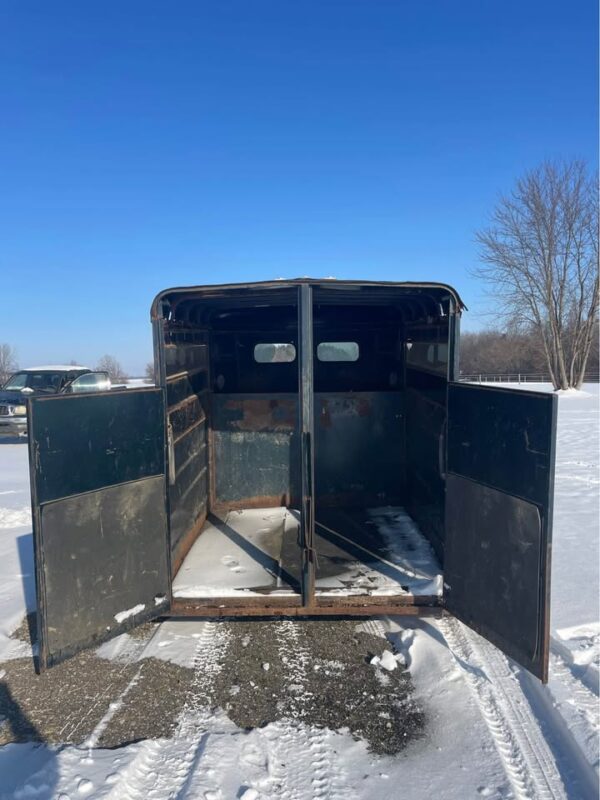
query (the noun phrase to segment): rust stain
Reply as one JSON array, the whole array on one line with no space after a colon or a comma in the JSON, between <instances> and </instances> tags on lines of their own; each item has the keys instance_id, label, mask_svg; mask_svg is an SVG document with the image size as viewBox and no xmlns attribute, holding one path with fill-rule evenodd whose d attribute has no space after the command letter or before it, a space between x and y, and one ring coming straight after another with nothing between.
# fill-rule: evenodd
<instances>
[{"instance_id":1,"label":"rust stain","mask_svg":"<svg viewBox=\"0 0 600 800\"><path fill-rule=\"evenodd\" d=\"M330 428L334 423L334 419L338 417L368 417L372 412L371 402L370 397L360 396L358 397L339 397L323 398L321 410L318 416L318 421L323 428Z\"/></svg>"},{"instance_id":2,"label":"rust stain","mask_svg":"<svg viewBox=\"0 0 600 800\"><path fill-rule=\"evenodd\" d=\"M295 430L297 423L297 405L294 400L289 399L257 398L246 398L242 399L233 399L227 402L226 407L228 411L237 412L236 416L230 420L231 427L244 431L266 431L273 432Z\"/></svg>"},{"instance_id":3,"label":"rust stain","mask_svg":"<svg viewBox=\"0 0 600 800\"><path fill-rule=\"evenodd\" d=\"M292 507L291 498L289 493L284 493L273 495L258 495L220 503L217 501L211 512L217 515L225 513L230 510L234 510L254 508L269 508Z\"/></svg>"},{"instance_id":4,"label":"rust stain","mask_svg":"<svg viewBox=\"0 0 600 800\"><path fill-rule=\"evenodd\" d=\"M391 597L380 603L373 603L373 597L358 598L363 604L348 603L349 598L340 597L337 603L323 606L320 601L315 605L302 605L301 597L298 595L293 598L246 598L240 601L229 597L174 600L170 609L162 615L166 617L186 616L199 618L208 617L275 617L300 616L304 617L333 616L370 616L374 614L386 614L440 617L444 612L437 599L429 605L406 605L401 601L405 598ZM251 603L254 599L258 600L260 604Z\"/></svg>"},{"instance_id":5,"label":"rust stain","mask_svg":"<svg viewBox=\"0 0 600 800\"><path fill-rule=\"evenodd\" d=\"M204 509L201 514L196 520L193 525L180 540L177 544L172 553L171 560L171 572L173 578L176 575L184 560L192 546L200 534L206 520L206 510Z\"/></svg>"}]
</instances>

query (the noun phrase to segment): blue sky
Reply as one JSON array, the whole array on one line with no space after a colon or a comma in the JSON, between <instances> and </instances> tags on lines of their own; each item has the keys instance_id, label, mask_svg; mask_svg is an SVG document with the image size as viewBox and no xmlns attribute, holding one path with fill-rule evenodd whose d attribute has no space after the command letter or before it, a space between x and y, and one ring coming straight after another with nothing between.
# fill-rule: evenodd
<instances>
[{"instance_id":1,"label":"blue sky","mask_svg":"<svg viewBox=\"0 0 600 800\"><path fill-rule=\"evenodd\" d=\"M581 157L597 164L597 14L595 1L513 0L460 0L273 1L81 2L10 0L0 6L0 98L0 276L0 341L15 345L21 365L75 359L91 365L104 353L115 354L130 372L139 374L151 356L149 307L154 294L168 286L307 275L399 280L440 280L457 286L471 310L463 319L466 330L482 325L483 293L467 272L477 259L473 232L484 223L500 191L509 189L518 175L547 157Z\"/></svg>"}]
</instances>

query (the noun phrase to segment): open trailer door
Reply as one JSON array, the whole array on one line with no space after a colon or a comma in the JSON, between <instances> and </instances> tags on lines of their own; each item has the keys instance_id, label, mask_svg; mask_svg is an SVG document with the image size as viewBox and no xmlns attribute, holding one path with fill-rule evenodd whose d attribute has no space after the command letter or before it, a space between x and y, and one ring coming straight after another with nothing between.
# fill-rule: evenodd
<instances>
[{"instance_id":1,"label":"open trailer door","mask_svg":"<svg viewBox=\"0 0 600 800\"><path fill-rule=\"evenodd\" d=\"M543 681L547 681L549 644L551 538L557 398L554 394L451 382L448 392L447 472L446 495L446 539L444 563L445 605L449 611Z\"/></svg>"},{"instance_id":2,"label":"open trailer door","mask_svg":"<svg viewBox=\"0 0 600 800\"><path fill-rule=\"evenodd\" d=\"M164 402L162 389L145 389L31 398L28 424L37 598L37 621L40 669L46 668L156 616L168 609L171 594L166 503Z\"/></svg>"}]
</instances>

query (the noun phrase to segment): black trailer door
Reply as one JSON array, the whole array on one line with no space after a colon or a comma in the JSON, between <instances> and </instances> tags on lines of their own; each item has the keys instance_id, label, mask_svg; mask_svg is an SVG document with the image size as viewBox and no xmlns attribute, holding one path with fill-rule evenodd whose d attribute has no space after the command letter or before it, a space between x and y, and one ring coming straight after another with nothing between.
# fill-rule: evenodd
<instances>
[{"instance_id":1,"label":"black trailer door","mask_svg":"<svg viewBox=\"0 0 600 800\"><path fill-rule=\"evenodd\" d=\"M466 384L450 383L448 394L447 474L446 495L446 539L444 563L445 602L447 609L541 679L547 680L549 636L551 535L557 398L553 394Z\"/></svg>"},{"instance_id":2,"label":"black trailer door","mask_svg":"<svg viewBox=\"0 0 600 800\"><path fill-rule=\"evenodd\" d=\"M37 594L37 617L40 669L44 669L87 647L93 646L163 612L170 605L170 581L166 508L164 405L162 389L145 389L31 398L29 408L29 446Z\"/></svg>"}]
</instances>

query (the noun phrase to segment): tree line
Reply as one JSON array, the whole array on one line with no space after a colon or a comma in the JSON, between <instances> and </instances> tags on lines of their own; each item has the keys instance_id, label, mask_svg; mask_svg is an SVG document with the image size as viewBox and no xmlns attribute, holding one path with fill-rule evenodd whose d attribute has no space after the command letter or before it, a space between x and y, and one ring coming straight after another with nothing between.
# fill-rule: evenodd
<instances>
[{"instance_id":1,"label":"tree line","mask_svg":"<svg viewBox=\"0 0 600 800\"><path fill-rule=\"evenodd\" d=\"M534 375L549 376L546 354L535 330L524 332L509 332L493 329L488 329L475 332L462 332L460 339L460 374L464 376L489 374L512 375ZM587 364L587 376L597 375L600 367L599 361L598 330L597 324Z\"/></svg>"}]
</instances>

